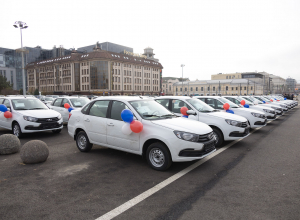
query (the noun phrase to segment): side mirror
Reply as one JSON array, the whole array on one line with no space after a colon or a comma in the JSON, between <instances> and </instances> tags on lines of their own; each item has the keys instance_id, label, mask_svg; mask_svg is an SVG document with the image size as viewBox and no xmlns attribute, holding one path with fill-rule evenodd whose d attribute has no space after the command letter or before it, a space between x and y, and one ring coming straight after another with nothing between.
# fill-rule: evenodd
<instances>
[{"instance_id":1,"label":"side mirror","mask_svg":"<svg viewBox=\"0 0 300 220\"><path fill-rule=\"evenodd\" d=\"M188 110L186 113L189 115L197 115L197 113L196 112L192 110Z\"/></svg>"},{"instance_id":2,"label":"side mirror","mask_svg":"<svg viewBox=\"0 0 300 220\"><path fill-rule=\"evenodd\" d=\"M8 111L12 112L11 111L11 108L9 107L7 107Z\"/></svg>"}]
</instances>

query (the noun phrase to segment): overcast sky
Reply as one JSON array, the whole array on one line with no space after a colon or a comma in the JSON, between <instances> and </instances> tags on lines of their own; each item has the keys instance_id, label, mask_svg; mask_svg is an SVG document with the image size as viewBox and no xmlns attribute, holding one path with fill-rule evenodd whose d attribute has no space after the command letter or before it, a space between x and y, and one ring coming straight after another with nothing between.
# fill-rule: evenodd
<instances>
[{"instance_id":1,"label":"overcast sky","mask_svg":"<svg viewBox=\"0 0 300 220\"><path fill-rule=\"evenodd\" d=\"M256 71L265 71L285 78L289 76L300 81L300 0L198 0L194 1L162 0L111 0L107 1L93 0L78 1L74 0L62 0L40 1L26 0L16 1L1 1L0 28L0 47L10 48L14 49L20 47L20 33L12 26L14 22L20 20L28 24L29 28L23 31L23 46L34 47L38 45L47 50L60 45L67 49L74 47L77 48L107 41L133 48L135 53L143 53L145 48L150 46L163 66L163 76L181 77L182 71L181 64L185 64L183 74L192 80L210 79L211 74Z\"/></svg>"}]
</instances>

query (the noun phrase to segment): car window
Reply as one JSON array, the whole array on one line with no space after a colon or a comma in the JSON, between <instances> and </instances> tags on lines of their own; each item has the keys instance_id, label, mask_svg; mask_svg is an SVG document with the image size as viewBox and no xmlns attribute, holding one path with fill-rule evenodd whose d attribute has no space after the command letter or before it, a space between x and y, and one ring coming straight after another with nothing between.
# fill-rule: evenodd
<instances>
[{"instance_id":1,"label":"car window","mask_svg":"<svg viewBox=\"0 0 300 220\"><path fill-rule=\"evenodd\" d=\"M172 100L172 112L181 114L180 109L183 107L187 107L189 111L190 109L191 111L191 107L183 101L179 100Z\"/></svg>"},{"instance_id":2,"label":"car window","mask_svg":"<svg viewBox=\"0 0 300 220\"><path fill-rule=\"evenodd\" d=\"M89 102L91 101L87 98L83 97L80 98L71 98L70 101L71 101L73 106L76 107L80 108L82 107Z\"/></svg>"},{"instance_id":3,"label":"car window","mask_svg":"<svg viewBox=\"0 0 300 220\"><path fill-rule=\"evenodd\" d=\"M23 99L14 99L10 101L12 101L13 109L18 110L35 110L44 109L48 109L48 108L44 103L37 99L31 99L25 98Z\"/></svg>"},{"instance_id":4,"label":"car window","mask_svg":"<svg viewBox=\"0 0 300 220\"><path fill-rule=\"evenodd\" d=\"M216 108L215 103L214 99L215 101L215 99L208 98L207 97L205 102L210 106L213 108Z\"/></svg>"},{"instance_id":5,"label":"car window","mask_svg":"<svg viewBox=\"0 0 300 220\"><path fill-rule=\"evenodd\" d=\"M4 99L2 97L0 100L0 104L2 104Z\"/></svg>"},{"instance_id":6,"label":"car window","mask_svg":"<svg viewBox=\"0 0 300 220\"><path fill-rule=\"evenodd\" d=\"M168 109L169 105L169 99L160 99L156 100L156 101L166 108Z\"/></svg>"},{"instance_id":7,"label":"car window","mask_svg":"<svg viewBox=\"0 0 300 220\"><path fill-rule=\"evenodd\" d=\"M121 112L125 109L129 109L127 105L125 103L118 101L113 101L111 111L111 119L120 120L122 121L121 114Z\"/></svg>"},{"instance_id":8,"label":"car window","mask_svg":"<svg viewBox=\"0 0 300 220\"><path fill-rule=\"evenodd\" d=\"M11 107L9 100L5 99L3 104L8 108L12 108Z\"/></svg>"},{"instance_id":9,"label":"car window","mask_svg":"<svg viewBox=\"0 0 300 220\"><path fill-rule=\"evenodd\" d=\"M202 101L205 102L205 98L198 98Z\"/></svg>"},{"instance_id":10,"label":"car window","mask_svg":"<svg viewBox=\"0 0 300 220\"><path fill-rule=\"evenodd\" d=\"M81 111L83 114L88 114L88 110L90 106L92 103L90 103L84 107Z\"/></svg>"},{"instance_id":11,"label":"car window","mask_svg":"<svg viewBox=\"0 0 300 220\"><path fill-rule=\"evenodd\" d=\"M110 101L106 101L103 100L99 101L94 102L93 106L90 108L89 115L100 117L106 117L107 113L108 106Z\"/></svg>"},{"instance_id":12,"label":"car window","mask_svg":"<svg viewBox=\"0 0 300 220\"><path fill-rule=\"evenodd\" d=\"M61 105L63 108L65 103L66 105L66 103L70 105L71 107L71 104L69 100L65 98L64 98Z\"/></svg>"},{"instance_id":13,"label":"car window","mask_svg":"<svg viewBox=\"0 0 300 220\"><path fill-rule=\"evenodd\" d=\"M62 100L63 99L60 98L56 99L53 105L56 106L60 107L61 105Z\"/></svg>"}]
</instances>

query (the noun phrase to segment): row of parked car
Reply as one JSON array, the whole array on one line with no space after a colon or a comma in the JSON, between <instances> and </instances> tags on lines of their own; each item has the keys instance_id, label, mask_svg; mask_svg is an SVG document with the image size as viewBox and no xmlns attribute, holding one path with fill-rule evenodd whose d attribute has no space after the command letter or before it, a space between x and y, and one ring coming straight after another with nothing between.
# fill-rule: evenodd
<instances>
[{"instance_id":1,"label":"row of parked car","mask_svg":"<svg viewBox=\"0 0 300 220\"><path fill-rule=\"evenodd\" d=\"M141 155L146 158L149 165L156 170L167 170L173 162L190 161L200 159L214 152L217 147L221 147L224 141L240 139L249 135L250 129L265 126L269 120L274 120L298 105L297 101L287 100L280 96L197 96L192 98L185 96L165 96L152 98L139 96L105 96L90 100L85 97L77 97L68 96L53 98L51 102L44 103L34 97L0 97L0 104L5 105L12 114L11 118L4 117L4 113L0 112L0 126L13 131L16 136L20 137L25 133L50 130L54 133L59 133L63 127L63 122L68 123L68 133L74 139L79 150L83 152L89 152L94 144ZM142 125L142 131L138 133L124 130L126 124L121 115L124 109L132 111L133 121L139 121ZM185 107L187 116L182 115L182 108ZM128 124L131 129L132 124Z\"/></svg>"}]
</instances>

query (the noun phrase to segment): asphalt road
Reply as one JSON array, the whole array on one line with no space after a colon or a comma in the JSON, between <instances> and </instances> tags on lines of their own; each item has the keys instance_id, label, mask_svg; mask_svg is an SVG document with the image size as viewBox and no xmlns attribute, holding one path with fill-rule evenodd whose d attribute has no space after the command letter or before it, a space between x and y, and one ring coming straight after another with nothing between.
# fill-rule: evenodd
<instances>
[{"instance_id":1,"label":"asphalt road","mask_svg":"<svg viewBox=\"0 0 300 220\"><path fill-rule=\"evenodd\" d=\"M172 183L116 217L116 219L285 219L299 219L300 213L300 137L299 132L300 112L297 108L253 133ZM174 163L169 171L163 172L153 171L140 156L96 146L88 153L79 152L72 138L68 135L66 126L60 134L45 132L26 135L21 141L22 145L28 141L36 139L46 142L49 148L50 156L45 163L30 165L23 164L19 154L7 155L0 155L0 219L96 219L149 189L194 163ZM1 129L0 134L9 132Z\"/></svg>"}]
</instances>

